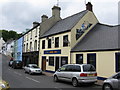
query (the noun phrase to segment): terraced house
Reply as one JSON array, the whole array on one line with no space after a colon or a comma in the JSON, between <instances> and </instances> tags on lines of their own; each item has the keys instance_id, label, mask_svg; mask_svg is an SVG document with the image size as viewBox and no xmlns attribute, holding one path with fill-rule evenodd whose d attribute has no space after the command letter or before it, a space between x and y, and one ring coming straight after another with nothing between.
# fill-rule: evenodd
<instances>
[{"instance_id":1,"label":"terraced house","mask_svg":"<svg viewBox=\"0 0 120 90\"><path fill-rule=\"evenodd\" d=\"M106 78L110 76L119 71L120 71L120 52L119 41L118 37L119 25L115 26L111 26L102 24L100 24L93 12L92 7L92 5L89 1L86 5L86 10L82 11L78 13L68 17L60 20L57 22L50 28L44 33L40 36L40 40L39 59L39 66L41 67L43 71L55 72L58 68L65 64L70 63L82 64L83 63L93 64L95 66L98 73L99 78L102 79ZM57 9L58 16L60 16L60 9ZM56 7L59 8L61 7Z\"/></svg>"},{"instance_id":2,"label":"terraced house","mask_svg":"<svg viewBox=\"0 0 120 90\"><path fill-rule=\"evenodd\" d=\"M24 65L26 65L30 63L35 64L39 65L38 64L39 54L39 49L40 51L39 46L40 46L39 43L39 39L42 34L43 34L53 26L57 21L61 20L60 16L59 15L60 8L55 6L52 8L52 15L49 19L48 16L44 15L41 16L41 23L35 22L33 22L33 28L32 28L27 32L23 35L24 39L23 44L23 59Z\"/></svg>"}]
</instances>

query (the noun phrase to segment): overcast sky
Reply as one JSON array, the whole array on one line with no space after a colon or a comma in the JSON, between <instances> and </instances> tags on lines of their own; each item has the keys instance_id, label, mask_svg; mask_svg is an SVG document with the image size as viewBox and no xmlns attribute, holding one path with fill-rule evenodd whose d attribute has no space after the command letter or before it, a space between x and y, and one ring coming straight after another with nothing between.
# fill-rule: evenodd
<instances>
[{"instance_id":1,"label":"overcast sky","mask_svg":"<svg viewBox=\"0 0 120 90\"><path fill-rule=\"evenodd\" d=\"M41 16L44 14L48 16L49 17L51 17L52 10L51 9L53 6L57 4L57 0L0 0L0 29L13 30L18 32L22 32L28 29L32 28L32 24L34 21L41 22ZM93 4L93 11L95 14L100 23L102 23L112 25L117 25L118 23L118 3L120 0L91 0L86 0L86 4L89 1ZM61 17L64 18L79 12L86 9L85 4L85 0L59 0L59 5L61 8Z\"/></svg>"}]
</instances>

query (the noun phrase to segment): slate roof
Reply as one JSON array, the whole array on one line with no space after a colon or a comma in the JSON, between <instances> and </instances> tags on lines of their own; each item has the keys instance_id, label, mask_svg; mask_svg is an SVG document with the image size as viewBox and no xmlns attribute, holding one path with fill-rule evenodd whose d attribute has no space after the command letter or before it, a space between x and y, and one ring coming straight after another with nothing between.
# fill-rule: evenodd
<instances>
[{"instance_id":1,"label":"slate roof","mask_svg":"<svg viewBox=\"0 0 120 90\"><path fill-rule=\"evenodd\" d=\"M76 24L77 24L80 19L89 11L85 10L83 11L68 17L64 19L62 19L59 21L50 29L41 36L41 38L44 37L51 35L57 34L58 33L67 31L72 29L75 25Z\"/></svg>"},{"instance_id":2,"label":"slate roof","mask_svg":"<svg viewBox=\"0 0 120 90\"><path fill-rule=\"evenodd\" d=\"M89 32L88 33L74 48L73 47L71 51L73 52L76 51L86 51L93 50L91 51L96 50L102 50L119 49L120 47L120 42L119 38L120 38L118 34L120 34L120 30L118 29L120 29L120 25L115 26L111 26L105 25L98 23L99 24L95 24L97 25Z\"/></svg>"}]
</instances>

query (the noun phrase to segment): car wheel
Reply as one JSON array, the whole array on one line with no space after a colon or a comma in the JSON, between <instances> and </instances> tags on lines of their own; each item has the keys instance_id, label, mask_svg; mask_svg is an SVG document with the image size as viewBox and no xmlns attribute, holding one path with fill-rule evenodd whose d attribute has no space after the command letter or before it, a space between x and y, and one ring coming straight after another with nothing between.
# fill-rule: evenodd
<instances>
[{"instance_id":1,"label":"car wheel","mask_svg":"<svg viewBox=\"0 0 120 90\"><path fill-rule=\"evenodd\" d=\"M109 84L104 84L102 89L105 90L113 90L111 85Z\"/></svg>"},{"instance_id":2,"label":"car wheel","mask_svg":"<svg viewBox=\"0 0 120 90\"><path fill-rule=\"evenodd\" d=\"M53 81L58 82L58 78L55 74L54 79L55 80Z\"/></svg>"},{"instance_id":3,"label":"car wheel","mask_svg":"<svg viewBox=\"0 0 120 90\"><path fill-rule=\"evenodd\" d=\"M32 73L33 72L29 71L29 74L32 75Z\"/></svg>"},{"instance_id":4,"label":"car wheel","mask_svg":"<svg viewBox=\"0 0 120 90\"><path fill-rule=\"evenodd\" d=\"M78 85L78 80L75 78L73 78L72 81L72 85L75 87L79 86Z\"/></svg>"}]
</instances>

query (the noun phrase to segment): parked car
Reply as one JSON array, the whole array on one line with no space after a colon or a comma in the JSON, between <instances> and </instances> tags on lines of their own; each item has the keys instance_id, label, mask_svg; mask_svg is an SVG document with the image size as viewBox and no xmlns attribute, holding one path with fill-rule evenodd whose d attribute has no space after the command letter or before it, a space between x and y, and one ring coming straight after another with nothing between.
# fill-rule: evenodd
<instances>
[{"instance_id":1,"label":"parked car","mask_svg":"<svg viewBox=\"0 0 120 90\"><path fill-rule=\"evenodd\" d=\"M60 68L53 74L54 80L56 82L60 80L62 80L72 82L72 85L75 87L83 83L89 83L94 84L97 80L97 73L94 66L90 64L68 64L64 65Z\"/></svg>"},{"instance_id":2,"label":"parked car","mask_svg":"<svg viewBox=\"0 0 120 90\"><path fill-rule=\"evenodd\" d=\"M11 68L13 61L13 60L10 60L8 64Z\"/></svg>"},{"instance_id":3,"label":"parked car","mask_svg":"<svg viewBox=\"0 0 120 90\"><path fill-rule=\"evenodd\" d=\"M35 64L28 64L28 65L24 67L25 73L27 72L31 75L32 74L36 74L34 73L38 74L42 74L42 70Z\"/></svg>"},{"instance_id":4,"label":"parked car","mask_svg":"<svg viewBox=\"0 0 120 90\"><path fill-rule=\"evenodd\" d=\"M12 63L12 66L11 67L15 69L16 68L22 68L23 64L22 61L16 60L15 59Z\"/></svg>"},{"instance_id":5,"label":"parked car","mask_svg":"<svg viewBox=\"0 0 120 90\"><path fill-rule=\"evenodd\" d=\"M0 80L0 90L8 90L10 88L9 84L5 81L4 80Z\"/></svg>"},{"instance_id":6,"label":"parked car","mask_svg":"<svg viewBox=\"0 0 120 90\"><path fill-rule=\"evenodd\" d=\"M105 80L102 87L103 90L120 90L120 72L118 72L118 73Z\"/></svg>"}]
</instances>

